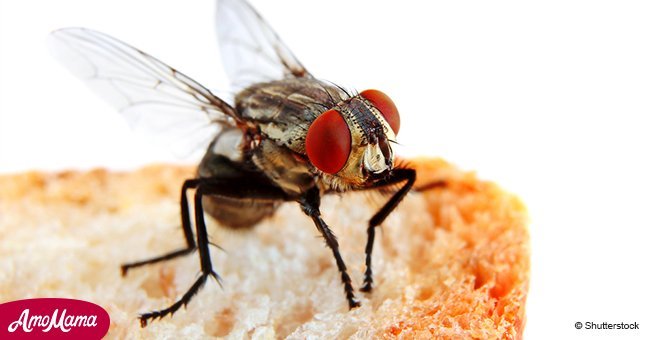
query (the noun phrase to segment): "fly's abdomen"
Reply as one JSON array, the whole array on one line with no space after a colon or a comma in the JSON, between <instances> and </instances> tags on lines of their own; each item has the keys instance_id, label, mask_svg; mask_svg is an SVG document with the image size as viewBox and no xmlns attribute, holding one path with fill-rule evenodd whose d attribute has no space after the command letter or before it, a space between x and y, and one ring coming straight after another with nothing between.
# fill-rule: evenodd
<instances>
[{"instance_id":1,"label":"fly's abdomen","mask_svg":"<svg viewBox=\"0 0 650 340\"><path fill-rule=\"evenodd\" d=\"M247 228L252 227L265 218L272 216L280 202L273 202L250 199L239 199L217 196L207 196L203 198L204 212L207 213L222 225L228 227L237 229L242 228Z\"/></svg>"},{"instance_id":2,"label":"fly's abdomen","mask_svg":"<svg viewBox=\"0 0 650 340\"><path fill-rule=\"evenodd\" d=\"M222 131L212 142L198 168L198 177L209 178L230 183L244 183L262 187L272 185L271 181L267 178L245 154L242 148L244 142L242 131L234 127ZM238 198L212 195L203 197L204 211L224 226L234 228L244 228L251 227L263 219L272 215L282 201L256 199L252 198Z\"/></svg>"}]
</instances>

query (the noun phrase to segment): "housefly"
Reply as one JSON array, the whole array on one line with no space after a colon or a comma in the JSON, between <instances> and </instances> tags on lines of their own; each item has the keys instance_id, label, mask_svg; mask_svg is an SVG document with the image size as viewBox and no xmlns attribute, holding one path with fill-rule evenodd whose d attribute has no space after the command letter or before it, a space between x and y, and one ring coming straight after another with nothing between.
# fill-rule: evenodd
<instances>
[{"instance_id":1,"label":"housefly","mask_svg":"<svg viewBox=\"0 0 650 340\"><path fill-rule=\"evenodd\" d=\"M397 206L413 186L416 176L415 170L396 165L392 147L400 128L400 116L394 103L385 93L371 89L354 94L332 83L315 78L300 62L256 11L244 0L219 0L217 7L217 25L219 42L225 68L236 92L233 105L221 99L189 77L146 53L105 34L83 28L65 28L53 32L49 40L51 47L66 66L118 109L134 127L152 131L173 149L183 152L203 147L204 154L195 178L187 179L180 190L181 223L186 243L184 248L152 258L122 265L122 274L134 268L186 255L198 249L201 274L181 298L166 308L141 314L140 321L143 328L151 320L172 314L189 303L210 277L221 280L212 267L204 213L208 214L222 225L234 228L248 228L274 213L282 202L297 202L316 227L331 250L340 273L346 299L351 309L359 305L335 236L321 216L319 208L321 197L325 194L394 187L390 198L368 222L364 279L361 291L370 292L373 285L371 261L375 230ZM194 223L192 223L188 192L194 188L193 204Z\"/></svg>"}]
</instances>

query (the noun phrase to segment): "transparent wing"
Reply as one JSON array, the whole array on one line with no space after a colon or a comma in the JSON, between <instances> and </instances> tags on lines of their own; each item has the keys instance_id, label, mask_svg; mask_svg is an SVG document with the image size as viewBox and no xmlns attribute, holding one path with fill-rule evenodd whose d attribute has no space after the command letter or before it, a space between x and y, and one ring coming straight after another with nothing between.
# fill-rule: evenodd
<instances>
[{"instance_id":1,"label":"transparent wing","mask_svg":"<svg viewBox=\"0 0 650 340\"><path fill-rule=\"evenodd\" d=\"M236 92L255 83L266 82L291 77L312 77L273 30L255 10L245 0L219 0L217 8L217 30L222 58L225 69L231 81L231 85Z\"/></svg>"},{"instance_id":2,"label":"transparent wing","mask_svg":"<svg viewBox=\"0 0 650 340\"><path fill-rule=\"evenodd\" d=\"M222 125L233 125L237 118L234 109L195 81L153 57L110 36L86 28L68 28L55 31L49 36L48 43L55 56L70 70L110 104L117 108L135 130L151 136L159 142L165 144L174 155L184 158L194 156L200 152L204 152L211 139L216 135Z\"/></svg>"}]
</instances>

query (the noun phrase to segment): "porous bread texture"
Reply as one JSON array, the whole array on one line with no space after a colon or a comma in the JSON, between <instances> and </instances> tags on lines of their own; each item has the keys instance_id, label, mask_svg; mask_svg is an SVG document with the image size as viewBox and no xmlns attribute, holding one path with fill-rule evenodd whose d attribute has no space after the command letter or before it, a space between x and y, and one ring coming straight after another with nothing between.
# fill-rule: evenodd
<instances>
[{"instance_id":1,"label":"porous bread texture","mask_svg":"<svg viewBox=\"0 0 650 340\"><path fill-rule=\"evenodd\" d=\"M529 277L529 246L526 211L520 201L491 183L480 181L440 160L422 159L410 162L418 169L418 185L435 180L446 180L447 186L409 195L378 231L373 256L375 287L371 294L356 293L363 306L349 312L334 259L314 226L295 203L284 204L274 216L248 231L230 231L209 220L210 239L225 250L210 247L214 267L223 279L223 289L212 279L190 304L170 318L157 321L142 329L136 317L140 313L169 306L191 286L200 270L197 254L131 271L125 279L120 276L120 263L143 259L183 247L184 239L179 226L179 197L182 180L193 176L194 168L163 165L149 167L130 173L113 173L102 170L48 174L34 172L0 177L0 302L35 297L66 297L92 301L107 309L112 321L107 338L271 338L275 337L302 338L521 338L525 320L524 309ZM369 197L363 193L325 196L320 210L337 236L355 288L362 284L367 221L387 197Z\"/></svg>"}]
</instances>

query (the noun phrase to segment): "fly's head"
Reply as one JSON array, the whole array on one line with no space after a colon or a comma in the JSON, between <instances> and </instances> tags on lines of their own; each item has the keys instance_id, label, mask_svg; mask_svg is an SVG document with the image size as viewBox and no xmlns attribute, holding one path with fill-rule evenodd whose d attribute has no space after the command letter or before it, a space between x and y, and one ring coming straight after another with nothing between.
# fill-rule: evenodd
<instances>
[{"instance_id":1,"label":"fly's head","mask_svg":"<svg viewBox=\"0 0 650 340\"><path fill-rule=\"evenodd\" d=\"M318 116L312 123L307 132L305 143L306 152L311 163L323 173L334 176L344 183L358 186L371 181L383 178L389 174L393 167L394 156L390 143L394 141L400 126L400 119L398 111L392 100L382 92L375 90L366 90Z\"/></svg>"}]
</instances>

